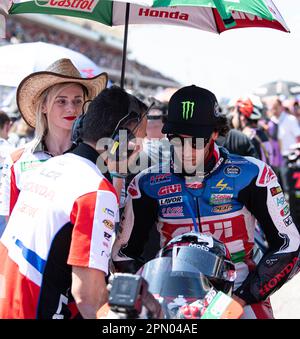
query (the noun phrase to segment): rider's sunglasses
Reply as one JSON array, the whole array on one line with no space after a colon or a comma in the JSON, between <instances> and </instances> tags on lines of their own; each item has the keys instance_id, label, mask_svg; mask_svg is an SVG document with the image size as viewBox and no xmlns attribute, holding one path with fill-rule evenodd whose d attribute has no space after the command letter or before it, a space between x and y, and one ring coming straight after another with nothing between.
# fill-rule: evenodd
<instances>
[{"instance_id":1,"label":"rider's sunglasses","mask_svg":"<svg viewBox=\"0 0 300 339\"><path fill-rule=\"evenodd\" d=\"M199 138L190 136L188 137L183 137L179 135L175 134L168 134L167 137L170 143L174 146L183 146L186 139L191 145L193 149L199 148L198 149L200 148L200 144L199 140L203 139L203 148L209 143L210 137L204 138Z\"/></svg>"}]
</instances>

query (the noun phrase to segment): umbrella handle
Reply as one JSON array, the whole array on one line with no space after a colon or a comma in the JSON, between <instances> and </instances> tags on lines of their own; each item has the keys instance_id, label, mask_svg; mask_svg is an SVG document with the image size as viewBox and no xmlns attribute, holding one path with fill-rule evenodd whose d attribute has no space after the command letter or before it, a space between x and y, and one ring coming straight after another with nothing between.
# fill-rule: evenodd
<instances>
[{"instance_id":1,"label":"umbrella handle","mask_svg":"<svg viewBox=\"0 0 300 339\"><path fill-rule=\"evenodd\" d=\"M121 77L120 82L120 87L123 88L124 88L125 73L126 65L127 47L128 28L129 20L130 7L130 3L126 3L125 21L124 34L123 44L122 61Z\"/></svg>"},{"instance_id":2,"label":"umbrella handle","mask_svg":"<svg viewBox=\"0 0 300 339\"><path fill-rule=\"evenodd\" d=\"M230 28L236 26L236 23L232 16L230 12L226 10L226 8L223 2L223 0L213 0L213 2L222 19L225 26L225 28Z\"/></svg>"}]
</instances>

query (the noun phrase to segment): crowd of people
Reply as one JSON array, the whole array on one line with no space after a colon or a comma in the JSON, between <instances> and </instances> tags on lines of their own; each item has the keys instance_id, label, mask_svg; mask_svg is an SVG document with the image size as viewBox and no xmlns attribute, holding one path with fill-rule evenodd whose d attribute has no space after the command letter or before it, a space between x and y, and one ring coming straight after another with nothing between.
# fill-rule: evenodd
<instances>
[{"instance_id":1,"label":"crowd of people","mask_svg":"<svg viewBox=\"0 0 300 339\"><path fill-rule=\"evenodd\" d=\"M8 18L6 25L6 39L7 43L21 43L39 41L51 43L69 48L85 55L95 62L98 65L103 68L109 68L115 70L121 70L122 62L122 50L111 46L100 40L96 42L85 39L75 35L55 29L38 25L26 19ZM134 60L127 60L126 69L128 73L137 72L143 75L155 78L165 79L170 80L160 73Z\"/></svg>"}]
</instances>

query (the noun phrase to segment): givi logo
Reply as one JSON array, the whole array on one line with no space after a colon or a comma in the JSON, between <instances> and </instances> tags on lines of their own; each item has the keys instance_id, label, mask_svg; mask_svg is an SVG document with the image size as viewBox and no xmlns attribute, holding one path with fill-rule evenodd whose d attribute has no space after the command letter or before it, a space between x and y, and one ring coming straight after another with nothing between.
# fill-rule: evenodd
<instances>
[{"instance_id":1,"label":"givi logo","mask_svg":"<svg viewBox=\"0 0 300 339\"><path fill-rule=\"evenodd\" d=\"M65 9L81 11L88 12L93 12L94 9L98 3L99 0L35 0L35 3L37 6L54 8Z\"/></svg>"},{"instance_id":2,"label":"givi logo","mask_svg":"<svg viewBox=\"0 0 300 339\"><path fill-rule=\"evenodd\" d=\"M179 184L173 184L175 185L164 186L159 189L158 194L160 196L166 195L174 193L181 192L182 190L181 185Z\"/></svg>"},{"instance_id":3,"label":"givi logo","mask_svg":"<svg viewBox=\"0 0 300 339\"><path fill-rule=\"evenodd\" d=\"M207 232L217 239L219 239L223 236L224 238L228 238L232 237L233 234L232 229L232 224L231 220L227 220L229 221L221 222L214 222L211 224L202 224L202 232L206 233Z\"/></svg>"}]
</instances>

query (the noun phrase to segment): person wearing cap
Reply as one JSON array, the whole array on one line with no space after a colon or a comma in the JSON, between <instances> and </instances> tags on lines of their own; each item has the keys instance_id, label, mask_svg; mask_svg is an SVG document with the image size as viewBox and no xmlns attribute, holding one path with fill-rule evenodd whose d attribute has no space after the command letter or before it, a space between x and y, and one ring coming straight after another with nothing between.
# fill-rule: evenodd
<instances>
[{"instance_id":1,"label":"person wearing cap","mask_svg":"<svg viewBox=\"0 0 300 339\"><path fill-rule=\"evenodd\" d=\"M244 308L243 318L273 318L269 296L277 290L298 271L300 236L289 211L289 207L276 176L270 166L258 159L228 153L225 149L217 146L215 142L221 129L223 132L228 120L220 112L215 95L209 90L192 85L180 89L174 93L169 102L167 119L162 130L175 148L170 163L171 167L164 163L157 167L144 170L135 177L128 188L128 198L121 220L120 231L117 236L112 249L113 268L117 271L127 271L136 272L144 262L142 255L150 228L155 222L160 235L160 246L164 245L177 235L191 231L208 233L226 244L229 250L237 272L233 296ZM254 260L254 232L257 219L268 238L269 248L257 265Z\"/></svg>"},{"instance_id":2,"label":"person wearing cap","mask_svg":"<svg viewBox=\"0 0 300 339\"><path fill-rule=\"evenodd\" d=\"M108 262L115 224L118 220L118 197L115 189L106 177L110 175L107 169L113 169L117 159L110 156L112 147L116 151L115 136L125 130L135 138L144 138L146 128L146 106L121 88L112 87L103 90L90 104L86 113L80 117L80 141L67 152L62 155L51 158L37 168L34 175L29 178L24 185L0 241L0 318L46 319L95 318L99 309L107 300L108 295L105 280L108 270ZM135 157L139 148L135 148L130 157Z\"/></svg>"},{"instance_id":3,"label":"person wearing cap","mask_svg":"<svg viewBox=\"0 0 300 339\"><path fill-rule=\"evenodd\" d=\"M48 67L47 70L33 73L24 78L19 85L17 89L17 105L22 116L28 125L35 129L35 136L33 140L14 152L8 157L4 167L3 175L1 179L0 196L0 214L6 216L10 215L18 198L19 193L28 177L36 167L50 158L61 154L70 148L71 144L71 132L73 123L76 118L82 111L84 102L92 99L106 87L108 79L106 73L99 74L95 77L86 79L82 78L78 70L69 59L59 59Z\"/></svg>"}]
</instances>

